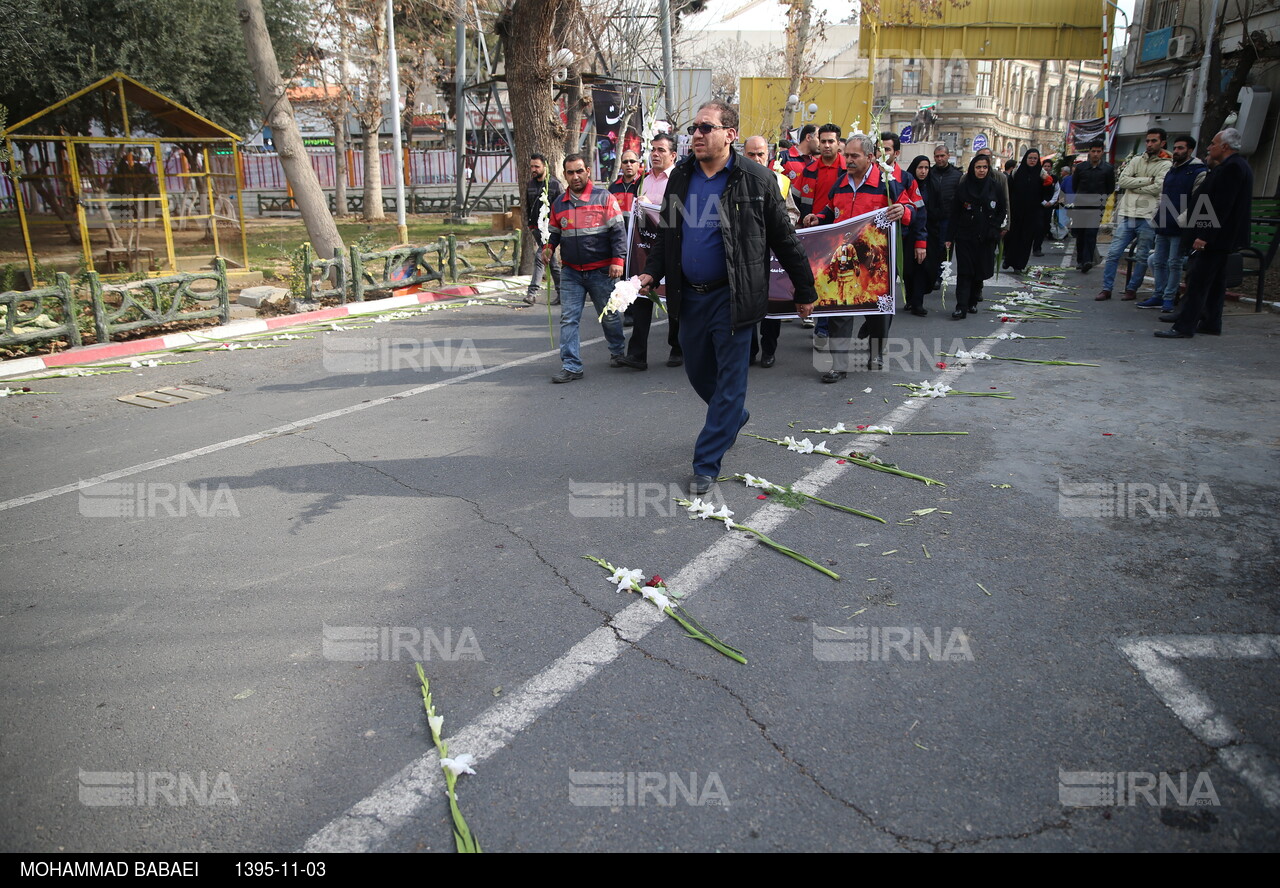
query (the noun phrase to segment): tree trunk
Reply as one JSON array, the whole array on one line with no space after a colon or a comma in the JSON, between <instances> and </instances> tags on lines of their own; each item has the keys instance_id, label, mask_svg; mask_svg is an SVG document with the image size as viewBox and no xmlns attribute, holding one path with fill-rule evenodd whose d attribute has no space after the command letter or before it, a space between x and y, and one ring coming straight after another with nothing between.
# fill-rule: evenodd
<instances>
[{"instance_id":1,"label":"tree trunk","mask_svg":"<svg viewBox=\"0 0 1280 888\"><path fill-rule=\"evenodd\" d=\"M363 195L363 218L367 221L385 220L385 213L383 209L379 137L377 128L365 127L363 134L363 158L364 172Z\"/></svg>"},{"instance_id":2,"label":"tree trunk","mask_svg":"<svg viewBox=\"0 0 1280 888\"><path fill-rule=\"evenodd\" d=\"M547 159L551 174L561 178L562 160L564 156L564 128L552 100L552 72L548 59L551 32L557 14L565 0L514 0L510 9L510 14L502 33L512 119L518 122L514 132L516 158L526 158L535 153L542 153Z\"/></svg>"},{"instance_id":3,"label":"tree trunk","mask_svg":"<svg viewBox=\"0 0 1280 888\"><path fill-rule=\"evenodd\" d=\"M277 152L300 211L312 245L318 255L327 258L342 250L343 243L314 170L305 151L283 80L280 75L270 38L266 28L261 0L237 0L237 12L243 30L249 62L255 78L261 106L268 123L272 128Z\"/></svg>"},{"instance_id":4,"label":"tree trunk","mask_svg":"<svg viewBox=\"0 0 1280 888\"><path fill-rule=\"evenodd\" d=\"M345 102L341 106L344 113L336 116L340 117L334 124L335 185L334 198L335 215L343 215L347 213L347 187L348 171L347 152L348 148L347 129L347 123L345 111Z\"/></svg>"}]
</instances>

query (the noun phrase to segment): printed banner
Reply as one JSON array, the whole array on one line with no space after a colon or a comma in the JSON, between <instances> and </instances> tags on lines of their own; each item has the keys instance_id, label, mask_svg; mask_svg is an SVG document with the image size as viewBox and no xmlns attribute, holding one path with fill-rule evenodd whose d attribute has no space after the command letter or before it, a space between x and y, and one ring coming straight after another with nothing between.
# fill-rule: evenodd
<instances>
[{"instance_id":1,"label":"printed banner","mask_svg":"<svg viewBox=\"0 0 1280 888\"><path fill-rule=\"evenodd\" d=\"M855 315L894 315L898 289L897 275L897 223L884 222L884 210L877 210L836 223L798 230L797 234L810 263L818 296L813 314L832 316ZM776 258L771 256L770 305L768 316L775 318L795 318L794 286Z\"/></svg>"},{"instance_id":2,"label":"printed banner","mask_svg":"<svg viewBox=\"0 0 1280 888\"><path fill-rule=\"evenodd\" d=\"M621 151L631 148L643 157L643 148L639 134L643 129L643 114L642 99L638 90L631 88L629 92L629 100L624 99L622 87L615 84L603 84L592 88L592 96L595 119L597 158L600 170L605 171L613 169L614 162ZM619 132L626 116L626 133Z\"/></svg>"},{"instance_id":3,"label":"printed banner","mask_svg":"<svg viewBox=\"0 0 1280 888\"><path fill-rule=\"evenodd\" d=\"M628 217L626 238L627 250L623 276L630 278L643 273L649 252L658 237L657 219L661 207L636 200ZM665 297L665 287L660 281L657 290L660 297Z\"/></svg>"}]
</instances>

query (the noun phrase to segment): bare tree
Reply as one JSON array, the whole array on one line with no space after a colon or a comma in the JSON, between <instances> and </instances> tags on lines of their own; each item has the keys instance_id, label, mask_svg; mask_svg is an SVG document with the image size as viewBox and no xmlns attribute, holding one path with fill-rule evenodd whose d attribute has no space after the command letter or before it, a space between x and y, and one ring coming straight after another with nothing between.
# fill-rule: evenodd
<instances>
[{"instance_id":1,"label":"bare tree","mask_svg":"<svg viewBox=\"0 0 1280 888\"><path fill-rule=\"evenodd\" d=\"M1264 31L1251 29L1251 19L1261 11L1277 8L1276 0L1222 0L1214 30L1215 38L1204 50L1210 54L1204 115L1201 126L1199 141L1203 146L1223 128L1226 119L1238 103L1240 90L1247 84L1250 74L1259 61L1280 59L1280 46ZM1241 34L1239 47L1225 58L1222 46L1224 28L1228 23L1239 19ZM1230 68L1231 79L1223 86L1224 68ZM1233 8L1235 17L1228 15Z\"/></svg>"},{"instance_id":2,"label":"bare tree","mask_svg":"<svg viewBox=\"0 0 1280 888\"><path fill-rule=\"evenodd\" d=\"M312 246L321 256L328 257L343 249L343 242L326 204L325 198L305 150L276 60L266 25L260 0L237 0L237 11L242 27L250 66L253 71L265 120L272 126L277 152L305 224Z\"/></svg>"}]
</instances>

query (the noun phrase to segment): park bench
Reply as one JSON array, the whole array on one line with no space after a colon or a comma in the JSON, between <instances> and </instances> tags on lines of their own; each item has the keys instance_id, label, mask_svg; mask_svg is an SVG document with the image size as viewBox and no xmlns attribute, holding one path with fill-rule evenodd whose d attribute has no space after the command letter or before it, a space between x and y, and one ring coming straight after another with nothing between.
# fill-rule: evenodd
<instances>
[{"instance_id":1,"label":"park bench","mask_svg":"<svg viewBox=\"0 0 1280 888\"><path fill-rule=\"evenodd\" d=\"M1265 279L1268 271L1280 247L1280 199L1255 197L1252 202L1249 244L1238 252L1245 258L1253 260L1255 266L1243 268L1243 277L1256 276L1258 280L1256 294L1255 311L1260 312L1262 307Z\"/></svg>"}]
</instances>

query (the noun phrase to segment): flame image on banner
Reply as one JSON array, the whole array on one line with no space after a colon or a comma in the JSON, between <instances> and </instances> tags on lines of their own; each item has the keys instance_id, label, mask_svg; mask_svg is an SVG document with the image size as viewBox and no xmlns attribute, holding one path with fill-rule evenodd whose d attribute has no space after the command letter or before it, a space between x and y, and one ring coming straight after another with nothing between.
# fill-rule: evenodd
<instances>
[{"instance_id":1,"label":"flame image on banner","mask_svg":"<svg viewBox=\"0 0 1280 888\"><path fill-rule=\"evenodd\" d=\"M893 314L897 294L896 263L896 222L883 229L876 224L876 216L884 214L881 209L836 223L797 230L797 235L810 263L818 296L814 315ZM771 265L769 317L796 318L793 286L775 257Z\"/></svg>"}]
</instances>

